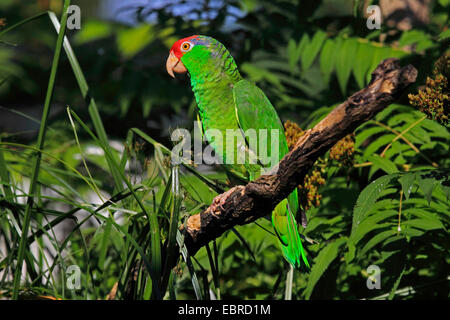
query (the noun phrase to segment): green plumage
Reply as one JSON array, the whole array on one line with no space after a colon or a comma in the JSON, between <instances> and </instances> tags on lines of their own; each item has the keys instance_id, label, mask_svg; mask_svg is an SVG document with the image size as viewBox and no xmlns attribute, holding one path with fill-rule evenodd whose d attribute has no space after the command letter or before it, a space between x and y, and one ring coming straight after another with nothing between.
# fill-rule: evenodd
<instances>
[{"instance_id":1,"label":"green plumage","mask_svg":"<svg viewBox=\"0 0 450 320\"><path fill-rule=\"evenodd\" d=\"M274 108L263 92L257 86L242 78L232 57L223 45L213 38L201 36L191 40L194 45L190 51L185 53L180 59L189 72L192 89L194 93L206 138L215 151L216 155L226 163L230 161L230 153L226 152L227 148L233 148L234 165L224 165L232 174L246 180L253 180L277 163L289 151L287 144L283 126ZM299 206L297 193L295 189L287 198L277 205L272 214L272 224L278 236L283 255L291 265L298 268L302 265L309 267L302 245L295 218ZM256 131L257 145L252 145L253 140L243 134L250 129ZM274 164L271 160L272 152L278 152L279 156ZM240 133L240 137L230 136L228 128ZM268 135L264 136L259 135L261 129L267 129ZM245 155L245 161L238 162L239 156ZM224 139L218 139L215 133L220 132Z\"/></svg>"}]
</instances>

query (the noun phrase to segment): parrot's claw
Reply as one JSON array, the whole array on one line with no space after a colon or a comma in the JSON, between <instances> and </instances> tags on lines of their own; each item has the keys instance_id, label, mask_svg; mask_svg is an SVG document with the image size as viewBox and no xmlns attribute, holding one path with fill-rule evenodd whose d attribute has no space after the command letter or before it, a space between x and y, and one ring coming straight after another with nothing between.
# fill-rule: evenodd
<instances>
[{"instance_id":1,"label":"parrot's claw","mask_svg":"<svg viewBox=\"0 0 450 320\"><path fill-rule=\"evenodd\" d=\"M210 207L211 212L215 213L215 212L219 211L216 209L220 209L220 211L225 211L225 209L223 207L229 196L235 191L234 189L230 189L224 193L219 195L214 198Z\"/></svg>"}]
</instances>

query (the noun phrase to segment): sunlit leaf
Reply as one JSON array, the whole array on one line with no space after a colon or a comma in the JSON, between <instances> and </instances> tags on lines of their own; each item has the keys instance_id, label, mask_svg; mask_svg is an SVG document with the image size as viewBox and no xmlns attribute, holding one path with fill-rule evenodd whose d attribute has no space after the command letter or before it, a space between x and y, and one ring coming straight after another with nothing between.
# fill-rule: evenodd
<instances>
[{"instance_id":1,"label":"sunlit leaf","mask_svg":"<svg viewBox=\"0 0 450 320\"><path fill-rule=\"evenodd\" d=\"M342 45L336 53L337 57L336 58L339 63L336 63L336 73L341 91L344 96L346 95L346 90L355 58L357 52L357 48L358 44L357 40L353 38L349 38L344 40Z\"/></svg>"},{"instance_id":2,"label":"sunlit leaf","mask_svg":"<svg viewBox=\"0 0 450 320\"><path fill-rule=\"evenodd\" d=\"M408 200L412 191L415 181L416 178L414 173L408 173L400 177L398 181L401 183L402 189L406 199Z\"/></svg>"},{"instance_id":3,"label":"sunlit leaf","mask_svg":"<svg viewBox=\"0 0 450 320\"><path fill-rule=\"evenodd\" d=\"M128 58L132 57L148 45L154 38L154 32L153 27L149 24L143 24L136 27L123 29L118 31L117 36L117 44L118 48L125 57Z\"/></svg>"},{"instance_id":4,"label":"sunlit leaf","mask_svg":"<svg viewBox=\"0 0 450 320\"><path fill-rule=\"evenodd\" d=\"M304 46L301 52L301 61L302 69L303 71L308 70L314 61L321 48L323 43L327 37L326 33L321 30L320 30L316 32L311 40L308 44Z\"/></svg>"}]
</instances>

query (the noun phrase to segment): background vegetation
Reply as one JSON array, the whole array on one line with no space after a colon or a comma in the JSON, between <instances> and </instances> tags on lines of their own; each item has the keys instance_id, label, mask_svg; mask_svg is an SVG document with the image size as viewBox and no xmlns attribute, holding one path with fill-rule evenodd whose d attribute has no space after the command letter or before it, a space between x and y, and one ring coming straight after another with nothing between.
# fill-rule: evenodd
<instances>
[{"instance_id":1,"label":"background vegetation","mask_svg":"<svg viewBox=\"0 0 450 320\"><path fill-rule=\"evenodd\" d=\"M106 1L71 1L82 9L81 30L66 30L67 42L56 34L64 3L59 0L36 1L2 0L0 10L0 298L33 298L45 296L68 299L232 299L349 299L373 298L378 299L449 298L449 176L448 89L449 1L411 1L412 7L402 7L403 1L298 0ZM309 222L303 233L308 240L306 250L313 267L310 273L295 272L293 279L287 278L287 263L283 260L267 219L231 230L192 257L186 254L181 235L175 231L189 215L200 212L225 186L225 176L219 167L195 167L188 163L176 168L170 165L171 131L178 127L192 129L197 116L195 103L187 78L171 79L165 71L165 61L173 41L192 34L205 34L220 40L232 52L243 75L260 86L279 112L291 140L315 124L346 97L368 84L371 72L383 58L396 57L420 70L416 86L406 95L348 136L318 161L300 189ZM381 30L366 28L366 5L379 3L384 14ZM381 290L368 290L368 266L377 264L381 271ZM71 265L80 267L81 282L79 288L69 289L73 281ZM177 254L176 240L182 249L182 257L173 271L167 267Z\"/></svg>"}]
</instances>

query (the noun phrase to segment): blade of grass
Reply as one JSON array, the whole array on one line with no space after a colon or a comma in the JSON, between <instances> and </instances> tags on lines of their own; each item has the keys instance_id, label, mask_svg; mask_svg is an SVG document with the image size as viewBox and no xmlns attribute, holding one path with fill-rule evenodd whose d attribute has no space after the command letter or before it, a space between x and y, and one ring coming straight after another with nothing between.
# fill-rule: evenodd
<instances>
[{"instance_id":1,"label":"blade of grass","mask_svg":"<svg viewBox=\"0 0 450 320\"><path fill-rule=\"evenodd\" d=\"M128 154L128 148L131 148L133 140L133 136L134 136L133 132L130 130L128 130L127 137L125 143L124 148L121 159L120 160L120 169L121 171L125 171L125 167L129 157Z\"/></svg>"},{"instance_id":2,"label":"blade of grass","mask_svg":"<svg viewBox=\"0 0 450 320\"><path fill-rule=\"evenodd\" d=\"M63 47L73 71L83 97L88 103L88 110L93 122L94 127L99 139L110 152L112 156L112 159L106 159L115 183L115 192L122 190L122 185L120 173L117 167L113 165L112 160L113 158L118 163L118 158L115 153L111 152L107 137L95 100L90 94L87 82L74 52L66 36L64 38ZM53 12L48 12L49 17L57 33L59 34L61 28L58 20L56 16Z\"/></svg>"},{"instance_id":3,"label":"blade of grass","mask_svg":"<svg viewBox=\"0 0 450 320\"><path fill-rule=\"evenodd\" d=\"M200 273L203 283L203 296L205 299L206 300L211 300L211 296L209 283L208 278L208 273L207 271L195 257L196 256L192 256L192 260L197 264L200 269Z\"/></svg>"},{"instance_id":4,"label":"blade of grass","mask_svg":"<svg viewBox=\"0 0 450 320\"><path fill-rule=\"evenodd\" d=\"M215 183L211 180L207 178L196 170L183 158L181 158L182 166L195 175L204 182L210 187L214 189L216 192L221 193L225 192L225 189L221 187ZM171 150L166 147L150 137L139 129L135 128L130 129L139 136L156 147L159 147L165 154L170 155L175 155Z\"/></svg>"},{"instance_id":5,"label":"blade of grass","mask_svg":"<svg viewBox=\"0 0 450 320\"><path fill-rule=\"evenodd\" d=\"M213 282L217 292L217 299L220 300L220 294L219 279L217 265L211 253L211 251L208 243L205 247L206 249L209 262L211 271L213 278Z\"/></svg>"},{"instance_id":6,"label":"blade of grass","mask_svg":"<svg viewBox=\"0 0 450 320\"><path fill-rule=\"evenodd\" d=\"M214 258L217 275L217 280L219 280L218 276L220 273L218 258L219 256L217 244L217 242L215 239L213 242ZM217 285L218 295L217 299L220 300L220 283L221 282L217 281Z\"/></svg>"},{"instance_id":7,"label":"blade of grass","mask_svg":"<svg viewBox=\"0 0 450 320\"><path fill-rule=\"evenodd\" d=\"M231 230L233 231L233 232L238 238L241 241L245 248L250 254L254 262L256 262L256 258L255 258L254 254L249 245L242 235L233 227Z\"/></svg>"},{"instance_id":8,"label":"blade of grass","mask_svg":"<svg viewBox=\"0 0 450 320\"><path fill-rule=\"evenodd\" d=\"M57 216L51 221L46 225L42 227L34 233L28 237L27 242L27 246L31 245L35 238L39 237L49 230L55 227L55 226L69 218L75 219L73 217L75 213L81 210L89 210L88 208L82 205L74 203L67 203L72 206L76 207L65 213L62 213L58 211L36 207L32 208L34 209L36 214L42 214L46 215L48 214ZM126 192L122 191L112 197L106 201L100 206L95 209L94 214L104 209L121 200L130 196L132 192ZM8 257L0 261L0 267L7 265L9 265L8 261ZM0 199L0 206L6 206L9 204L5 201ZM24 207L24 205L12 204L8 205L14 205L18 207ZM135 188L135 192L142 187ZM55 197L54 200L58 200ZM16 252L12 252L12 255Z\"/></svg>"},{"instance_id":9,"label":"blade of grass","mask_svg":"<svg viewBox=\"0 0 450 320\"><path fill-rule=\"evenodd\" d=\"M118 297L125 298L125 299L129 298L130 293L129 286L130 281L133 281L133 274L134 268L139 261L137 260L137 256L139 253L135 247L131 243L130 239L136 239L136 243L140 245L141 248L146 248L148 245L149 239L146 239L149 230L138 235L137 224L132 223L128 225L127 232L131 237L125 239L125 246L124 250L125 254L123 255L121 273L118 278L118 289L117 291ZM148 281L152 281L151 286L147 292L151 293L153 290L152 274L150 272L150 277Z\"/></svg>"},{"instance_id":10,"label":"blade of grass","mask_svg":"<svg viewBox=\"0 0 450 320\"><path fill-rule=\"evenodd\" d=\"M171 212L170 216L169 231L167 243L166 257L164 267L164 271L162 281L162 292L165 292L171 274L171 270L174 263L174 259L178 256L178 252L176 252L176 235L178 228L179 214L182 201L180 191L179 170L179 166L175 165L172 169L172 190L173 200Z\"/></svg>"},{"instance_id":11,"label":"blade of grass","mask_svg":"<svg viewBox=\"0 0 450 320\"><path fill-rule=\"evenodd\" d=\"M161 294L160 285L162 268L161 249L160 230L157 217L157 213L153 211L152 213L147 214L149 222L150 228L150 234L151 242L150 240L151 258L151 265L154 275L152 278L152 285L155 287L152 291L152 295L157 299L162 299L163 297Z\"/></svg>"},{"instance_id":12,"label":"blade of grass","mask_svg":"<svg viewBox=\"0 0 450 320\"><path fill-rule=\"evenodd\" d=\"M28 18L25 19L5 29L0 32L0 37L7 33L8 32L22 25L37 19L47 14L47 11L45 11Z\"/></svg>"},{"instance_id":13,"label":"blade of grass","mask_svg":"<svg viewBox=\"0 0 450 320\"><path fill-rule=\"evenodd\" d=\"M176 280L176 276L173 271L170 272L169 285L169 296L170 300L176 300L176 292L175 288Z\"/></svg>"},{"instance_id":14,"label":"blade of grass","mask_svg":"<svg viewBox=\"0 0 450 320\"><path fill-rule=\"evenodd\" d=\"M143 203L141 198L138 196L130 182L125 175L125 173L119 170L119 165L120 165L112 155L110 149L100 140L97 137L78 116L73 110L69 110L74 118L105 152L105 156L109 159L112 166L116 169L120 176L121 180L125 183L144 214L148 217L150 225L152 242L151 240L152 258L152 270L151 274L157 278L152 278L152 283L154 287L153 293L158 295L157 298L163 298L159 296L160 292L161 260L161 244L159 226L156 213L149 214Z\"/></svg>"},{"instance_id":15,"label":"blade of grass","mask_svg":"<svg viewBox=\"0 0 450 320\"><path fill-rule=\"evenodd\" d=\"M84 181L85 181L88 186L89 184L89 187L94 188L95 187L91 186L89 181L77 170L71 166L66 162L43 150L36 147L21 144L6 142L0 142L0 150L2 145L9 146L18 147L31 150L37 153L43 154L50 157L55 160L66 166L66 167L72 171L80 178Z\"/></svg>"},{"instance_id":16,"label":"blade of grass","mask_svg":"<svg viewBox=\"0 0 450 320\"><path fill-rule=\"evenodd\" d=\"M111 218L110 219L111 223L115 226L117 230L121 232L139 253L141 257L143 260L148 272L149 272L151 279L157 280L158 276L154 274L153 273L153 267L146 256L144 251L134 239L126 232L125 228L119 225ZM155 297L161 297L161 292L160 294L159 286L154 283L157 281L152 281L152 285L153 289L152 293L153 295L153 291L157 291L154 293Z\"/></svg>"},{"instance_id":17,"label":"blade of grass","mask_svg":"<svg viewBox=\"0 0 450 320\"><path fill-rule=\"evenodd\" d=\"M6 112L10 112L15 114L39 125L40 125L40 120L33 117L17 110L6 108L2 106L0 106L0 109ZM56 132L56 130L50 127L48 128L47 128L49 132Z\"/></svg>"},{"instance_id":18,"label":"blade of grass","mask_svg":"<svg viewBox=\"0 0 450 320\"><path fill-rule=\"evenodd\" d=\"M80 144L75 126L75 125L68 109L67 108L67 112L74 135L76 143L77 146L84 166L94 188L94 191L102 202L104 202L104 200L100 192L100 191L94 182L94 180L88 167L86 163L86 162L83 151Z\"/></svg>"},{"instance_id":19,"label":"blade of grass","mask_svg":"<svg viewBox=\"0 0 450 320\"><path fill-rule=\"evenodd\" d=\"M105 225L100 245L99 256L99 260L98 264L101 270L104 270L105 264L106 255L108 247L108 243L110 242L111 224L108 219Z\"/></svg>"},{"instance_id":20,"label":"blade of grass","mask_svg":"<svg viewBox=\"0 0 450 320\"><path fill-rule=\"evenodd\" d=\"M289 269L289 270L287 274L286 281L285 296L285 300L292 300L292 294L293 276L294 270L292 266L290 264Z\"/></svg>"},{"instance_id":21,"label":"blade of grass","mask_svg":"<svg viewBox=\"0 0 450 320\"><path fill-rule=\"evenodd\" d=\"M9 174L3 152L2 148L0 148L0 176L2 188L6 200L12 201L14 195L10 187L10 179ZM1 138L0 141L1 143Z\"/></svg>"},{"instance_id":22,"label":"blade of grass","mask_svg":"<svg viewBox=\"0 0 450 320\"><path fill-rule=\"evenodd\" d=\"M52 98L62 45L63 39L65 33L67 18L67 10L70 4L70 0L65 0L64 3L61 21L61 31L58 36L51 69L44 106L38 137L37 145L39 150L43 149L48 117ZM22 272L23 261L25 254L27 236L30 223L33 203L33 197L29 197L24 215L24 219L21 237L19 244L18 254L14 276L13 285L13 292L12 299L16 300L18 297ZM34 194L37 183L40 165L41 155L39 151L35 156L32 168L32 175L30 183L30 193Z\"/></svg>"},{"instance_id":23,"label":"blade of grass","mask_svg":"<svg viewBox=\"0 0 450 320\"><path fill-rule=\"evenodd\" d=\"M268 295L267 299L275 300L276 296L276 294L280 285L281 284L284 272L283 268L280 268L280 270L278 274L277 278L273 287L272 290L271 294Z\"/></svg>"},{"instance_id":24,"label":"blade of grass","mask_svg":"<svg viewBox=\"0 0 450 320\"><path fill-rule=\"evenodd\" d=\"M214 259L216 268L217 278L217 284L214 285L216 285L217 293L217 300L221 300L221 296L220 283L219 276L220 272L218 259L219 255L219 253L216 240L214 240L213 243L214 255Z\"/></svg>"},{"instance_id":25,"label":"blade of grass","mask_svg":"<svg viewBox=\"0 0 450 320\"><path fill-rule=\"evenodd\" d=\"M180 248L181 253L190 273L193 286L194 290L197 300L202 300L203 298L197 276L190 256L185 245L184 244L184 237L178 229L177 231L177 242Z\"/></svg>"}]
</instances>

